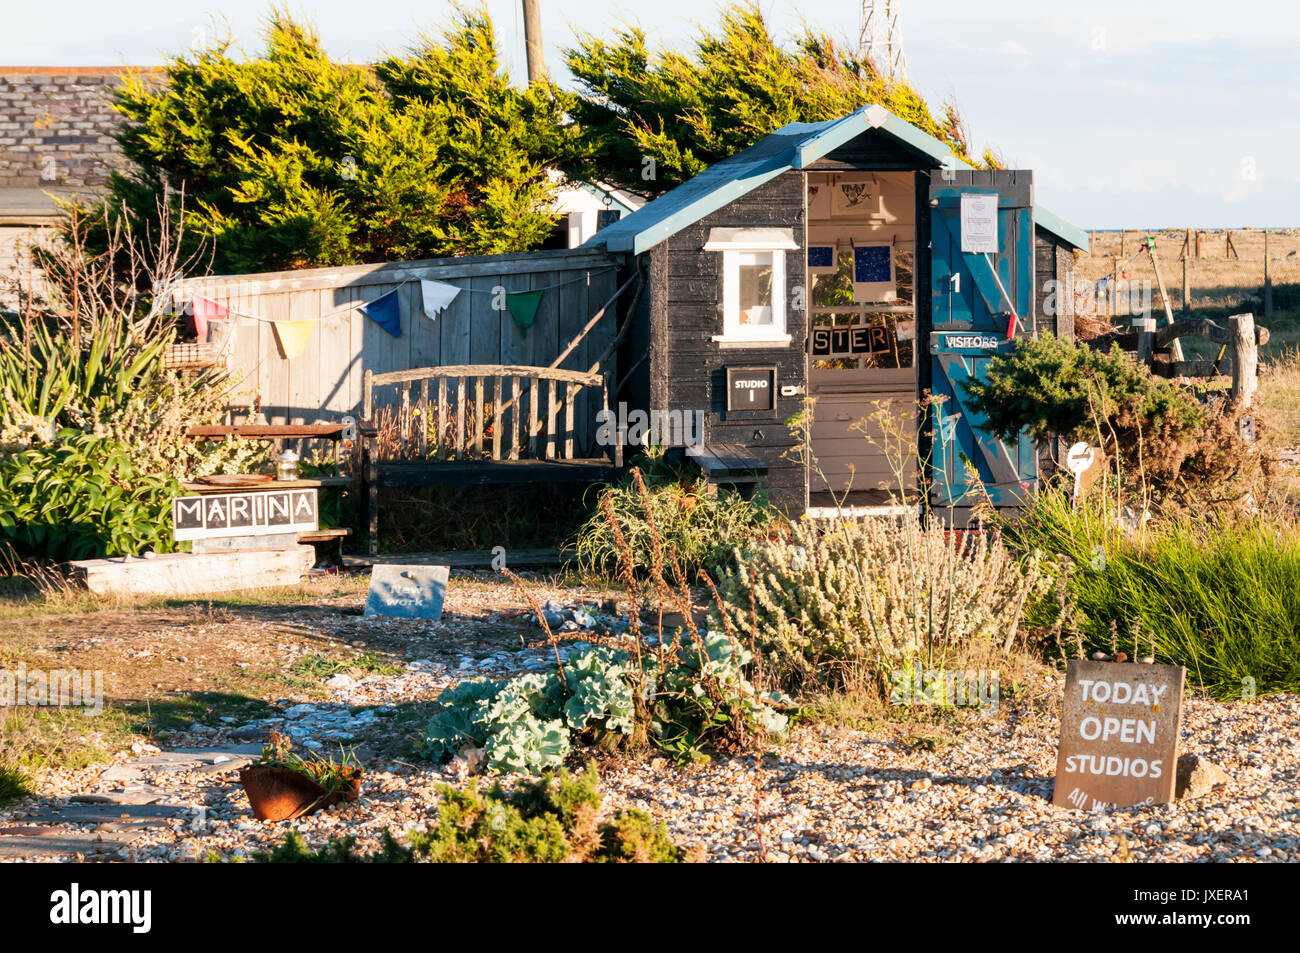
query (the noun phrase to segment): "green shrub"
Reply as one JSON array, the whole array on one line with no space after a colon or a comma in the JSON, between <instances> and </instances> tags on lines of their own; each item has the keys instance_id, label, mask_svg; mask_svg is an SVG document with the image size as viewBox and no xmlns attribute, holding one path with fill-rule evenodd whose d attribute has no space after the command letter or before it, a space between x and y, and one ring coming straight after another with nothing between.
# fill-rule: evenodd
<instances>
[{"instance_id":1,"label":"green shrub","mask_svg":"<svg viewBox=\"0 0 1300 953\"><path fill-rule=\"evenodd\" d=\"M170 475L141 472L132 460L128 448L114 440L67 429L57 434L55 444L41 445L0 456L0 546L9 547L20 557L60 561L104 556L135 555L149 549L167 553L174 548L170 530L170 503L180 486Z\"/></svg>"},{"instance_id":2,"label":"green shrub","mask_svg":"<svg viewBox=\"0 0 1300 953\"><path fill-rule=\"evenodd\" d=\"M634 571L639 575L650 572L657 551L663 554L673 553L691 577L700 568L712 570L728 557L733 547L766 532L783 517L760 493L748 501L735 493L722 492L710 497L707 482L694 467L679 467L652 459L645 473L637 466L613 485L600 489L600 504L568 544L580 572L590 577L611 578L623 569L623 556L610 521L611 512L630 551Z\"/></svg>"},{"instance_id":3,"label":"green shrub","mask_svg":"<svg viewBox=\"0 0 1300 953\"><path fill-rule=\"evenodd\" d=\"M284 842L268 853L254 855L255 861L278 863L301 862L330 863L411 863L622 862L677 863L694 859L672 842L664 827L639 810L616 811L605 821L599 819L600 803L594 765L574 777L565 770L522 782L508 795L498 785L482 793L475 782L464 792L447 785L439 785L438 821L425 831L411 831L407 847L399 844L387 829L378 852L358 855L353 837L333 840L317 851L310 850L300 835L291 831Z\"/></svg>"},{"instance_id":4,"label":"green shrub","mask_svg":"<svg viewBox=\"0 0 1300 953\"><path fill-rule=\"evenodd\" d=\"M1108 353L1046 333L1038 337L1018 339L1011 354L994 356L983 379L971 379L965 386L971 397L971 408L986 417L989 430L1011 440L1023 430L1036 439L1073 435L1099 443L1111 438L1106 425L1114 427L1123 445L1129 436L1136 438L1139 430L1146 437L1194 429L1202 422L1197 401L1173 384L1159 380L1139 366L1114 343Z\"/></svg>"},{"instance_id":5,"label":"green shrub","mask_svg":"<svg viewBox=\"0 0 1300 953\"><path fill-rule=\"evenodd\" d=\"M495 772L534 774L561 766L578 737L607 747L640 747L648 742L684 761L700 757L707 751L739 745L743 740L783 734L787 720L770 706L784 700L776 694L761 696L745 676L753 657L722 633L708 632L697 638L688 636L635 654L631 650L599 645L570 655L558 672L533 673L506 680L466 681L443 692L436 701L443 707L426 728L422 751L427 758L447 761L465 747L484 749L488 767Z\"/></svg>"},{"instance_id":6,"label":"green shrub","mask_svg":"<svg viewBox=\"0 0 1300 953\"><path fill-rule=\"evenodd\" d=\"M1208 513L1153 520L1139 530L1125 529L1115 515L1114 503L1095 498L1073 508L1065 490L1043 490L1028 511L1004 527L1005 538L1020 552L1039 550L1068 557L1074 563L1068 581L1086 653L1115 646L1133 655L1135 634L1143 656L1153 647L1157 662L1187 666L1189 682L1221 698L1240 698L1250 684L1259 692L1300 691L1300 526L1289 516L1271 512L1247 516Z\"/></svg>"},{"instance_id":7,"label":"green shrub","mask_svg":"<svg viewBox=\"0 0 1300 953\"><path fill-rule=\"evenodd\" d=\"M956 542L943 526L923 527L910 520L895 522L870 518L864 521L841 520L821 526L807 520L794 523L789 538L759 543L737 551L736 565L719 580L718 620L758 646L767 667L785 689L837 689L865 682L883 686L890 672L920 663L929 668L1000 654L1002 642L1027 605L1044 596L1051 583L1034 556L1019 565L1007 549L983 533L962 535Z\"/></svg>"},{"instance_id":8,"label":"green shrub","mask_svg":"<svg viewBox=\"0 0 1300 953\"><path fill-rule=\"evenodd\" d=\"M31 795L33 791L30 777L16 762L0 761L0 807L9 803Z\"/></svg>"}]
</instances>

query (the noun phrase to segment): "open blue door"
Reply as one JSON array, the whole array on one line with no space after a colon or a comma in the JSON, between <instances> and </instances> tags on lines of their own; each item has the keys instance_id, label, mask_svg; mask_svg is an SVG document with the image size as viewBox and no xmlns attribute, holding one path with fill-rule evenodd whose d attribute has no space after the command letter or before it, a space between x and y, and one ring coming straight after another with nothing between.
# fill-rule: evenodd
<instances>
[{"instance_id":1,"label":"open blue door","mask_svg":"<svg viewBox=\"0 0 1300 953\"><path fill-rule=\"evenodd\" d=\"M1032 440L1024 436L1010 443L984 431L985 418L971 409L963 383L983 375L992 356L1006 351L1014 337L1034 334L1034 245L1031 173L1023 171L969 171L943 170L930 173L932 328L928 342L932 371L931 394L943 401L931 413L932 438L930 467L932 507L965 509L980 498L968 473L970 467L995 507L1022 505L1032 491L1039 473Z\"/></svg>"}]
</instances>

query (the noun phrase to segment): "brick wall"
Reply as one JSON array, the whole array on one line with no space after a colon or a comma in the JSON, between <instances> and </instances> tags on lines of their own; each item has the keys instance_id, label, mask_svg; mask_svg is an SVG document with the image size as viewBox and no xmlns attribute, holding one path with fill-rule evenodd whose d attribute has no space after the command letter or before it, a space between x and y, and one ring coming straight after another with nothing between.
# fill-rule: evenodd
<instances>
[{"instance_id":1,"label":"brick wall","mask_svg":"<svg viewBox=\"0 0 1300 953\"><path fill-rule=\"evenodd\" d=\"M96 68L0 67L0 188L95 188L107 183L110 171L125 164L111 133L121 118L111 107L111 91L128 68Z\"/></svg>"}]
</instances>

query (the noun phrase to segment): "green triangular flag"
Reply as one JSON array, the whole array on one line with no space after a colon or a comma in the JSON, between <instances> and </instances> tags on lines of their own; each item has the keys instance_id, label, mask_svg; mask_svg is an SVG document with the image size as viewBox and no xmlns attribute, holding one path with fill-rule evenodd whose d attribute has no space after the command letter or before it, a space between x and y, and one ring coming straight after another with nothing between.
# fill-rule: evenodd
<instances>
[{"instance_id":1,"label":"green triangular flag","mask_svg":"<svg viewBox=\"0 0 1300 953\"><path fill-rule=\"evenodd\" d=\"M538 290L533 291L509 293L505 295L507 306L515 323L521 332L521 336L526 337L527 330L534 322L543 292Z\"/></svg>"}]
</instances>

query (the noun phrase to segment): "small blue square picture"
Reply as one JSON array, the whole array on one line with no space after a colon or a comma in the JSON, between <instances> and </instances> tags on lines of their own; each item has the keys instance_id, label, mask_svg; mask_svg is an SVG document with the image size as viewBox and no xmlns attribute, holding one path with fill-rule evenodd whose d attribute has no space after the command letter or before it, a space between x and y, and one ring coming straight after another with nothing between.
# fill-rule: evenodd
<instances>
[{"instance_id":1,"label":"small blue square picture","mask_svg":"<svg viewBox=\"0 0 1300 953\"><path fill-rule=\"evenodd\" d=\"M854 281L858 283L879 282L892 282L892 249L886 245L874 245L872 246L858 246L854 248Z\"/></svg>"},{"instance_id":2,"label":"small blue square picture","mask_svg":"<svg viewBox=\"0 0 1300 953\"><path fill-rule=\"evenodd\" d=\"M833 245L810 245L807 250L808 254L808 266L812 268L833 268L835 264L835 250Z\"/></svg>"}]
</instances>

